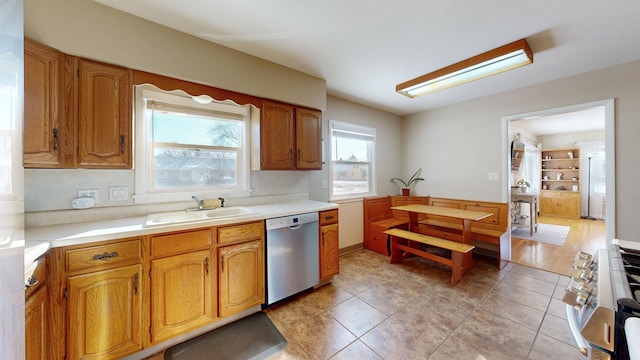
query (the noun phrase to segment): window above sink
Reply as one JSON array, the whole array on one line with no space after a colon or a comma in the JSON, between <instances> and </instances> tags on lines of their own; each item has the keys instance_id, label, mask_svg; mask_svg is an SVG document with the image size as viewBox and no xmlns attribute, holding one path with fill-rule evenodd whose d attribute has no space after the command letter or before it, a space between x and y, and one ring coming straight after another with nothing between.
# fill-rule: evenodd
<instances>
[{"instance_id":1,"label":"window above sink","mask_svg":"<svg viewBox=\"0 0 640 360\"><path fill-rule=\"evenodd\" d=\"M135 160L135 193L134 198L136 203L166 202L187 200L195 193L203 197L226 195L247 195L250 189L249 162L249 124L252 111L260 111L247 105L241 106L229 101L222 102L189 95L182 91L164 91L149 85L136 86L135 97L135 114L134 118L136 134Z\"/></svg>"}]
</instances>

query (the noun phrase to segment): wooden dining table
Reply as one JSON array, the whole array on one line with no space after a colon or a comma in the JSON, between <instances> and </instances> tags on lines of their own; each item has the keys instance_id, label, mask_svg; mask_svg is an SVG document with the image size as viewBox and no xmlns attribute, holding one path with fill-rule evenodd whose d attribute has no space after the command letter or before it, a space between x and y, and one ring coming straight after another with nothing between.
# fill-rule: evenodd
<instances>
[{"instance_id":1,"label":"wooden dining table","mask_svg":"<svg viewBox=\"0 0 640 360\"><path fill-rule=\"evenodd\" d=\"M407 211L409 218L409 231L417 232L419 214L425 214L427 217L436 215L460 220L462 224L462 242L466 244L472 244L472 238L471 225L473 221L478 221L484 219L493 215L494 213L478 211L452 208L437 206L418 204L408 204L399 206L391 207L392 210ZM469 252L463 255L463 274L473 267L472 252Z\"/></svg>"}]
</instances>

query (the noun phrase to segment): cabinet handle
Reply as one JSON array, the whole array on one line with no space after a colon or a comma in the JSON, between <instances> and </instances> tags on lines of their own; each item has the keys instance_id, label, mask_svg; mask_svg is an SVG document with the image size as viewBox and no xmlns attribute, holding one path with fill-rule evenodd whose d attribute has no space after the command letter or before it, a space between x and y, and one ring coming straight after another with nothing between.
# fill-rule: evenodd
<instances>
[{"instance_id":1,"label":"cabinet handle","mask_svg":"<svg viewBox=\"0 0 640 360\"><path fill-rule=\"evenodd\" d=\"M294 159L293 158L293 151L290 147L290 160Z\"/></svg>"},{"instance_id":2,"label":"cabinet handle","mask_svg":"<svg viewBox=\"0 0 640 360\"><path fill-rule=\"evenodd\" d=\"M301 151L301 150L299 147L297 150L297 162L300 163Z\"/></svg>"},{"instance_id":3,"label":"cabinet handle","mask_svg":"<svg viewBox=\"0 0 640 360\"><path fill-rule=\"evenodd\" d=\"M53 147L53 151L57 151L58 149L59 140L58 135L58 130L57 128L53 128L52 131L54 140Z\"/></svg>"},{"instance_id":4,"label":"cabinet handle","mask_svg":"<svg viewBox=\"0 0 640 360\"><path fill-rule=\"evenodd\" d=\"M135 273L133 277L134 293L134 295L138 295L139 281L139 274L137 273Z\"/></svg>"},{"instance_id":5,"label":"cabinet handle","mask_svg":"<svg viewBox=\"0 0 640 360\"><path fill-rule=\"evenodd\" d=\"M221 258L221 273L225 272L224 271L225 257L225 256L226 255L222 255Z\"/></svg>"},{"instance_id":6,"label":"cabinet handle","mask_svg":"<svg viewBox=\"0 0 640 360\"><path fill-rule=\"evenodd\" d=\"M37 285L39 282L39 280L36 274L34 274L30 276L27 281L26 287L31 287Z\"/></svg>"},{"instance_id":7,"label":"cabinet handle","mask_svg":"<svg viewBox=\"0 0 640 360\"><path fill-rule=\"evenodd\" d=\"M205 268L205 275L208 276L209 274L209 257L206 257L205 260L204 264Z\"/></svg>"},{"instance_id":8,"label":"cabinet handle","mask_svg":"<svg viewBox=\"0 0 640 360\"><path fill-rule=\"evenodd\" d=\"M111 252L113 253L108 253L106 252L102 254L97 254L93 256L93 260L100 260L105 261L119 256L119 253L115 251Z\"/></svg>"},{"instance_id":9,"label":"cabinet handle","mask_svg":"<svg viewBox=\"0 0 640 360\"><path fill-rule=\"evenodd\" d=\"M322 233L322 244L324 247L325 241L325 233Z\"/></svg>"},{"instance_id":10,"label":"cabinet handle","mask_svg":"<svg viewBox=\"0 0 640 360\"><path fill-rule=\"evenodd\" d=\"M125 137L124 135L120 135L121 150L121 154L124 154L125 152Z\"/></svg>"}]
</instances>

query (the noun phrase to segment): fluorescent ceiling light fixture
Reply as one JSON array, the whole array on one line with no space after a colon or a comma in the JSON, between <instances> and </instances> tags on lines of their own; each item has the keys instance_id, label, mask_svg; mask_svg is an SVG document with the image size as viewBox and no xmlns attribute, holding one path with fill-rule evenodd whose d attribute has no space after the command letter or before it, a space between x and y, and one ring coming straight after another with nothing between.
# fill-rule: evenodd
<instances>
[{"instance_id":1,"label":"fluorescent ceiling light fixture","mask_svg":"<svg viewBox=\"0 0 640 360\"><path fill-rule=\"evenodd\" d=\"M397 85L396 91L411 98L445 89L454 86L502 72L533 63L533 54L525 38L486 52L408 81Z\"/></svg>"}]
</instances>

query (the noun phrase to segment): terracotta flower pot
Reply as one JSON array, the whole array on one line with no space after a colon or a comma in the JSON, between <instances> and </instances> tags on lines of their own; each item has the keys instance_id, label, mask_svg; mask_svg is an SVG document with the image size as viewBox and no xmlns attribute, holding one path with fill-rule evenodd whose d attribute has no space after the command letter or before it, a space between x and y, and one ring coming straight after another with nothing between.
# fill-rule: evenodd
<instances>
[{"instance_id":1,"label":"terracotta flower pot","mask_svg":"<svg viewBox=\"0 0 640 360\"><path fill-rule=\"evenodd\" d=\"M408 188L404 188L400 189L402 190L402 195L405 196L409 196L410 194L410 189Z\"/></svg>"}]
</instances>

